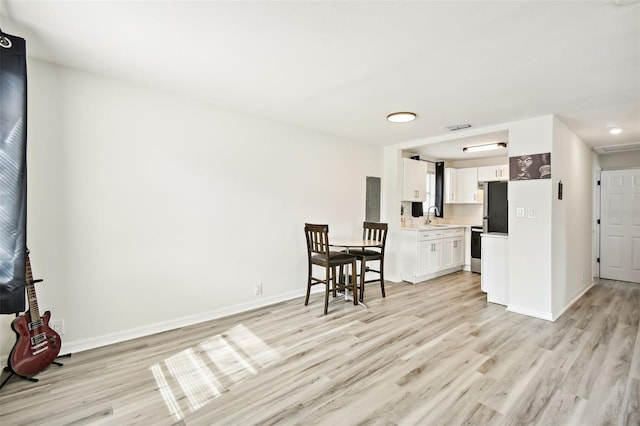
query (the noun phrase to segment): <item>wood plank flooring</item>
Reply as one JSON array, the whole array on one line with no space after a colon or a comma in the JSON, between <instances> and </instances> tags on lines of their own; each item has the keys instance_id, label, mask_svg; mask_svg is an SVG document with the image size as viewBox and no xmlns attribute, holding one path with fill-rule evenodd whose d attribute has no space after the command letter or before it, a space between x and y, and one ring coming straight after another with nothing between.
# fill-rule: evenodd
<instances>
[{"instance_id":1,"label":"wood plank flooring","mask_svg":"<svg viewBox=\"0 0 640 426\"><path fill-rule=\"evenodd\" d=\"M387 297L383 300L378 286L368 286L366 296L367 309L342 301L331 302L328 316L322 316L323 295L313 294L309 306L304 306L302 298L201 324L72 355L62 368L52 366L40 375L38 384L13 378L0 392L0 425L126 425L273 425L463 425L640 425L640 285L602 280L554 323L507 312L501 306L487 303L476 273L460 272L417 285L386 283Z\"/></svg>"}]
</instances>

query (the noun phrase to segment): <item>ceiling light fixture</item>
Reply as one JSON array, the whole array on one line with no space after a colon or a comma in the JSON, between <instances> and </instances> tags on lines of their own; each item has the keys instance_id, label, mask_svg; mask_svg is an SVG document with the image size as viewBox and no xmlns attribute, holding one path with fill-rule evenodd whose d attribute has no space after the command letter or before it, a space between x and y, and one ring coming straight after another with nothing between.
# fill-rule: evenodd
<instances>
[{"instance_id":1,"label":"ceiling light fixture","mask_svg":"<svg viewBox=\"0 0 640 426\"><path fill-rule=\"evenodd\" d=\"M503 142L498 142L500 143L494 143L490 144L480 145L465 147L463 148L463 152L474 152L490 150L502 148L506 148L507 147L507 143Z\"/></svg>"},{"instance_id":2,"label":"ceiling light fixture","mask_svg":"<svg viewBox=\"0 0 640 426\"><path fill-rule=\"evenodd\" d=\"M607 128L610 134L617 135L621 133L622 133L622 128L621 128L615 123L608 123L607 126Z\"/></svg>"},{"instance_id":3,"label":"ceiling light fixture","mask_svg":"<svg viewBox=\"0 0 640 426\"><path fill-rule=\"evenodd\" d=\"M409 122L415 120L417 115L415 113L411 112L395 112L388 115L387 116L387 120L391 122L398 123L402 123Z\"/></svg>"}]
</instances>

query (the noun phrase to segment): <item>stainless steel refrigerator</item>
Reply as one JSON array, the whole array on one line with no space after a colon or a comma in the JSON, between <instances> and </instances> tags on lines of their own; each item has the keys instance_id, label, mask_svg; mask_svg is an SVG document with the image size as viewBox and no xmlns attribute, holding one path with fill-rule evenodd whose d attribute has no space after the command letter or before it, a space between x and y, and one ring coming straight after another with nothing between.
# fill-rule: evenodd
<instances>
[{"instance_id":1,"label":"stainless steel refrigerator","mask_svg":"<svg viewBox=\"0 0 640 426\"><path fill-rule=\"evenodd\" d=\"M508 182L498 181L493 182L484 182L483 221L483 233L508 233Z\"/></svg>"}]
</instances>

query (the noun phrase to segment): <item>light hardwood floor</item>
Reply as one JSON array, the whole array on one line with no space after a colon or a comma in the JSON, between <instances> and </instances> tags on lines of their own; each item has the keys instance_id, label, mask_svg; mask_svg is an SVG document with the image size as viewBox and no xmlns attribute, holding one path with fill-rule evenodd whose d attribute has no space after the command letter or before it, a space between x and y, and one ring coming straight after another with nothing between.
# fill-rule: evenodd
<instances>
[{"instance_id":1,"label":"light hardwood floor","mask_svg":"<svg viewBox=\"0 0 640 426\"><path fill-rule=\"evenodd\" d=\"M404 425L509 424L573 425L640 424L640 285L602 280L554 323L507 312L501 306L487 303L476 274L461 272L416 285L387 283L387 299L382 299L378 286L370 285L366 294L367 309L342 301L331 302L329 316L322 316L323 295L313 294L309 306L304 306L302 298L210 322L73 355L62 368L53 366L39 375L39 383L31 383L13 378L0 392L0 425L72 424L235 425L265 424L341 425L364 424Z\"/></svg>"}]
</instances>

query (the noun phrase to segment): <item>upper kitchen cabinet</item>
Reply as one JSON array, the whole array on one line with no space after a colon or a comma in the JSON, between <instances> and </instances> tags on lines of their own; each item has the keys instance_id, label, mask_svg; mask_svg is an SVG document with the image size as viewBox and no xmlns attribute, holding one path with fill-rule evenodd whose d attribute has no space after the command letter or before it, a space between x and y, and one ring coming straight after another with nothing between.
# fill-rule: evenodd
<instances>
[{"instance_id":1,"label":"upper kitchen cabinet","mask_svg":"<svg viewBox=\"0 0 640 426\"><path fill-rule=\"evenodd\" d=\"M451 204L456 202L457 185L456 184L457 169L451 168L445 168L444 179L444 203Z\"/></svg>"},{"instance_id":2,"label":"upper kitchen cabinet","mask_svg":"<svg viewBox=\"0 0 640 426\"><path fill-rule=\"evenodd\" d=\"M454 204L476 204L482 202L478 194L478 168L463 168L459 169L445 168L445 203Z\"/></svg>"},{"instance_id":3,"label":"upper kitchen cabinet","mask_svg":"<svg viewBox=\"0 0 640 426\"><path fill-rule=\"evenodd\" d=\"M478 167L477 178L479 182L498 181L507 181L509 177L509 168L507 163L502 165L490 166Z\"/></svg>"},{"instance_id":4,"label":"upper kitchen cabinet","mask_svg":"<svg viewBox=\"0 0 640 426\"><path fill-rule=\"evenodd\" d=\"M422 202L426 201L426 187L427 163L423 161L403 158L403 194L402 201Z\"/></svg>"}]
</instances>

